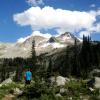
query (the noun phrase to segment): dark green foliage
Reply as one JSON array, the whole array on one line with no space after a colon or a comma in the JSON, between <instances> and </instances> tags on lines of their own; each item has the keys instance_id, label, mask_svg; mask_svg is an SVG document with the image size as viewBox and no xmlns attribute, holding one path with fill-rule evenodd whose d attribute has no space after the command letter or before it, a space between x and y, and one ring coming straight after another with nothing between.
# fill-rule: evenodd
<instances>
[{"instance_id":1,"label":"dark green foliage","mask_svg":"<svg viewBox=\"0 0 100 100\"><path fill-rule=\"evenodd\" d=\"M66 49L66 54L64 60L64 61L61 66L62 66L61 69L61 74L64 76L70 76L71 74L72 67L71 66L71 56L70 49Z\"/></svg>"},{"instance_id":2,"label":"dark green foliage","mask_svg":"<svg viewBox=\"0 0 100 100\"><path fill-rule=\"evenodd\" d=\"M37 75L42 78L42 77L45 78L49 77L53 75L55 75L55 73L59 73L61 75L66 77L66 76L70 77L71 75L77 77L87 78L90 71L94 69L95 68L100 69L100 42L95 41L91 41L90 37L87 37L83 36L83 43L81 44L77 44L77 40L75 38L75 44L67 47L65 50L60 53L56 54L53 54L49 56L45 56L48 54L42 54L38 57L36 57L35 46L35 41L32 42L32 45L31 54L30 58L23 58L19 57L12 59L11 58L7 59L0 59L0 73L1 79L0 81L2 81L9 77L10 73L12 72L16 72L16 74L14 78L15 81L21 81L23 77L23 74L27 66L31 69L33 76Z\"/></svg>"},{"instance_id":3,"label":"dark green foliage","mask_svg":"<svg viewBox=\"0 0 100 100\"><path fill-rule=\"evenodd\" d=\"M67 47L66 50L65 55L63 54L64 55L59 54L59 55L55 60L52 58L54 60L52 60L54 64L52 64L52 68L54 68L63 76L67 76L67 77L71 75L75 77L79 77L86 78L89 76L90 71L92 71L94 69L100 69L100 42L95 42L90 40L92 39L89 37L87 37L83 36L83 43L81 44L77 44L77 42L75 39L75 44L72 46Z\"/></svg>"},{"instance_id":4,"label":"dark green foliage","mask_svg":"<svg viewBox=\"0 0 100 100\"><path fill-rule=\"evenodd\" d=\"M59 100L61 99L57 99L56 94L58 91L59 93L59 89L56 87L52 86L51 87L49 83L43 80L42 81L40 77L35 77L34 81L36 82L26 87L25 88L24 92L20 97L18 96L19 99L25 97L30 100L35 100L33 99L40 100Z\"/></svg>"},{"instance_id":5,"label":"dark green foliage","mask_svg":"<svg viewBox=\"0 0 100 100\"><path fill-rule=\"evenodd\" d=\"M16 73L14 78L14 82L15 80L17 82L22 80L23 74L23 70L24 70L23 66L25 66L25 59L18 57L13 59L13 63L15 68L14 70Z\"/></svg>"},{"instance_id":6,"label":"dark green foliage","mask_svg":"<svg viewBox=\"0 0 100 100\"><path fill-rule=\"evenodd\" d=\"M27 59L28 65L28 67L29 65L32 72L32 74L35 74L36 68L36 63L37 61L35 49L35 41L33 39L32 43L31 56L31 57Z\"/></svg>"},{"instance_id":7,"label":"dark green foliage","mask_svg":"<svg viewBox=\"0 0 100 100\"><path fill-rule=\"evenodd\" d=\"M99 42L97 43L92 42L90 38L91 37L87 37L83 36L83 41L82 46L80 49L79 44L78 46L75 41L75 44L75 45L69 49L68 47L67 49L66 62L70 64L67 64L70 66L71 72L70 70L71 74L72 75L73 75L77 77L87 78L90 72L91 71L95 68L98 68L99 70L100 66L99 68L100 62L100 51L99 53L100 49L100 44ZM73 53L71 57L70 55L71 53L72 52ZM68 60L68 56L70 56L70 57ZM66 67L66 69L68 68L69 70L69 67ZM68 48L69 50L70 52L68 52Z\"/></svg>"},{"instance_id":8,"label":"dark green foliage","mask_svg":"<svg viewBox=\"0 0 100 100\"><path fill-rule=\"evenodd\" d=\"M83 35L83 41L82 48L80 52L79 59L80 59L79 62L80 60L81 73L82 77L86 78L88 76L89 72L95 68L98 68L99 70L99 66L100 62L99 64L100 58L99 59L100 55L100 51L99 53L100 47L100 43L95 43L90 40L90 37L84 37Z\"/></svg>"},{"instance_id":9,"label":"dark green foliage","mask_svg":"<svg viewBox=\"0 0 100 100\"><path fill-rule=\"evenodd\" d=\"M49 61L49 65L47 71L47 77L49 77L53 75L53 70L52 61L50 57Z\"/></svg>"},{"instance_id":10,"label":"dark green foliage","mask_svg":"<svg viewBox=\"0 0 100 100\"><path fill-rule=\"evenodd\" d=\"M20 57L12 58L14 59L9 58L8 60L8 58L4 59L0 59L0 78L1 76L0 81L2 81L9 77L9 75L15 72L16 72L16 74L14 78L14 81L20 81L24 78L21 77L23 77L23 73L25 70L26 68L27 70L26 66L29 66L30 70L31 68L32 73L35 71L36 67L36 61L37 57L36 59L35 48L35 43L33 40L32 44L31 57L29 58L25 58L25 59Z\"/></svg>"}]
</instances>

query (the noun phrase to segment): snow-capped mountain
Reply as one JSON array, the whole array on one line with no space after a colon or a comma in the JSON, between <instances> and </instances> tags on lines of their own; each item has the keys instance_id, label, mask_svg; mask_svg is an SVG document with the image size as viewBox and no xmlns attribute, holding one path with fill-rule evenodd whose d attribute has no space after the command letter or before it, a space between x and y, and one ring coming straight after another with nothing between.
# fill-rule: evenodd
<instances>
[{"instance_id":1,"label":"snow-capped mountain","mask_svg":"<svg viewBox=\"0 0 100 100\"><path fill-rule=\"evenodd\" d=\"M69 46L70 43L73 44L76 38L77 41L81 41L79 39L69 32L65 32L65 33L58 36L57 38L61 43L65 43L66 44L67 43ZM69 43L69 44L68 44L68 43Z\"/></svg>"},{"instance_id":2,"label":"snow-capped mountain","mask_svg":"<svg viewBox=\"0 0 100 100\"><path fill-rule=\"evenodd\" d=\"M80 40L70 33L68 32L65 33L60 35L56 37L47 38L42 36L33 36L31 35L25 38L24 41L17 41L17 42L12 44L8 43L4 44L6 43L0 43L0 58L7 58L22 57L29 57L31 53L30 53L31 51L32 41L35 40L35 46L36 54L39 55L45 53L53 52L55 50L63 48L69 45L73 45L76 38L79 43L80 41Z\"/></svg>"}]
</instances>

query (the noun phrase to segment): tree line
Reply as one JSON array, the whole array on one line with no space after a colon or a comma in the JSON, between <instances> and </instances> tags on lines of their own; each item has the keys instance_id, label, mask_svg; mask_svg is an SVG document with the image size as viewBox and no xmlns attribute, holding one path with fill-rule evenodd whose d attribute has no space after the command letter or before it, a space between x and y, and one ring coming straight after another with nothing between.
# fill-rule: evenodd
<instances>
[{"instance_id":1,"label":"tree line","mask_svg":"<svg viewBox=\"0 0 100 100\"><path fill-rule=\"evenodd\" d=\"M52 64L52 70L56 72L57 70L59 74L65 76L69 77L72 76L77 77L86 78L88 77L90 72L94 69L100 69L100 42L98 41L92 41L90 37L89 36L87 37L83 36L83 40L82 44L77 44L77 40L75 40L75 42L73 46L71 46L67 47L64 55L60 56L55 60L57 61L53 61L53 59L52 62L51 61L51 59L49 62L51 63L53 63L56 65L58 66L55 66ZM51 69L51 65L50 63L50 67L49 69ZM59 63L59 65L58 65L55 63Z\"/></svg>"},{"instance_id":2,"label":"tree line","mask_svg":"<svg viewBox=\"0 0 100 100\"><path fill-rule=\"evenodd\" d=\"M32 72L32 74L35 70L35 65L37 60L36 59L36 55L34 45L35 47L35 43L34 39L32 43L31 56L28 58L17 57L15 58L1 58L0 61L0 82L4 81L5 79L9 77L13 74L15 74L14 80L17 81L21 81L23 76L23 72L28 68L30 68L30 69Z\"/></svg>"},{"instance_id":3,"label":"tree line","mask_svg":"<svg viewBox=\"0 0 100 100\"><path fill-rule=\"evenodd\" d=\"M0 59L0 82L1 82L7 78L13 73L15 73L14 81L21 81L23 76L23 71L24 73L25 69L30 68L32 72L34 78L37 74L40 78L41 77L47 78L53 75L55 75L59 74L66 77L74 76L77 77L87 78L91 70L92 71L94 69L100 69L100 42L96 41L92 41L90 37L89 36L87 37L83 36L83 42L81 44L77 44L77 40L75 38L75 42L73 46L70 46L66 47L65 51L64 51L63 55L58 54L58 55L55 60L55 55L47 56L44 55L46 54L41 54L41 55L37 57L36 55L35 48L35 43L34 39L32 43L31 56L28 58L17 57L15 58L4 58ZM54 58L52 57L54 56Z\"/></svg>"}]
</instances>

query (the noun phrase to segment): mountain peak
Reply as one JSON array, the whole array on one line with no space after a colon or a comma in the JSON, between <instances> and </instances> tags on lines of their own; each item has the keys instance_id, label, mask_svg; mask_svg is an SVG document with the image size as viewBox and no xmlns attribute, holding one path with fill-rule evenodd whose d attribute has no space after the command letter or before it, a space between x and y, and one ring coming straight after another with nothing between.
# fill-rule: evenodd
<instances>
[{"instance_id":1,"label":"mountain peak","mask_svg":"<svg viewBox=\"0 0 100 100\"><path fill-rule=\"evenodd\" d=\"M65 36L70 37L71 35L71 33L70 32L66 32L60 35L61 36Z\"/></svg>"},{"instance_id":2,"label":"mountain peak","mask_svg":"<svg viewBox=\"0 0 100 100\"><path fill-rule=\"evenodd\" d=\"M50 37L49 39L45 37L38 35L32 35L22 38L14 44L12 45L4 44L6 45L0 45L0 58L8 58L21 57L25 57L23 58L28 57L30 56L30 52L33 39L34 41L35 39L35 46L36 54L38 55L49 52L53 52L52 51L57 49L57 50L65 47L69 45L73 45L75 41L76 38L78 41L78 38L74 36L74 35L69 32L64 32L66 33L59 35L61 36L55 37Z\"/></svg>"}]
</instances>

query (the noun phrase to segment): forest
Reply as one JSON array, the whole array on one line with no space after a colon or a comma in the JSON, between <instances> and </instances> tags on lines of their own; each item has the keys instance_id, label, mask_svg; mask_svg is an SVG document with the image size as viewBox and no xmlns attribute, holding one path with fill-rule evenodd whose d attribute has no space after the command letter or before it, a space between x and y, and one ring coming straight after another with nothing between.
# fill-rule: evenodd
<instances>
[{"instance_id":1,"label":"forest","mask_svg":"<svg viewBox=\"0 0 100 100\"><path fill-rule=\"evenodd\" d=\"M89 73L94 69L100 69L100 42L98 41L92 41L90 37L89 36L87 37L83 36L83 40L82 44L77 44L77 43L76 39L74 45L66 47L64 51L62 51L63 53L63 55L62 55L58 53L56 58L54 60L53 57L55 57L55 53L54 55L47 56L44 54L39 55L41 56L36 56L36 53L34 48L35 46L35 42L33 39L31 53L31 57L29 58L19 58L21 57L13 58L4 58L0 59L0 80L1 82L7 78L10 77L11 74L14 73L16 74L14 79L17 81L21 81L21 80L23 76L23 72L24 74L25 69L30 68L34 76L38 75L40 77L47 78L53 75L59 74L59 75L67 77L74 76L72 77L82 78L84 79L89 77ZM46 62L45 60L46 58Z\"/></svg>"}]
</instances>

